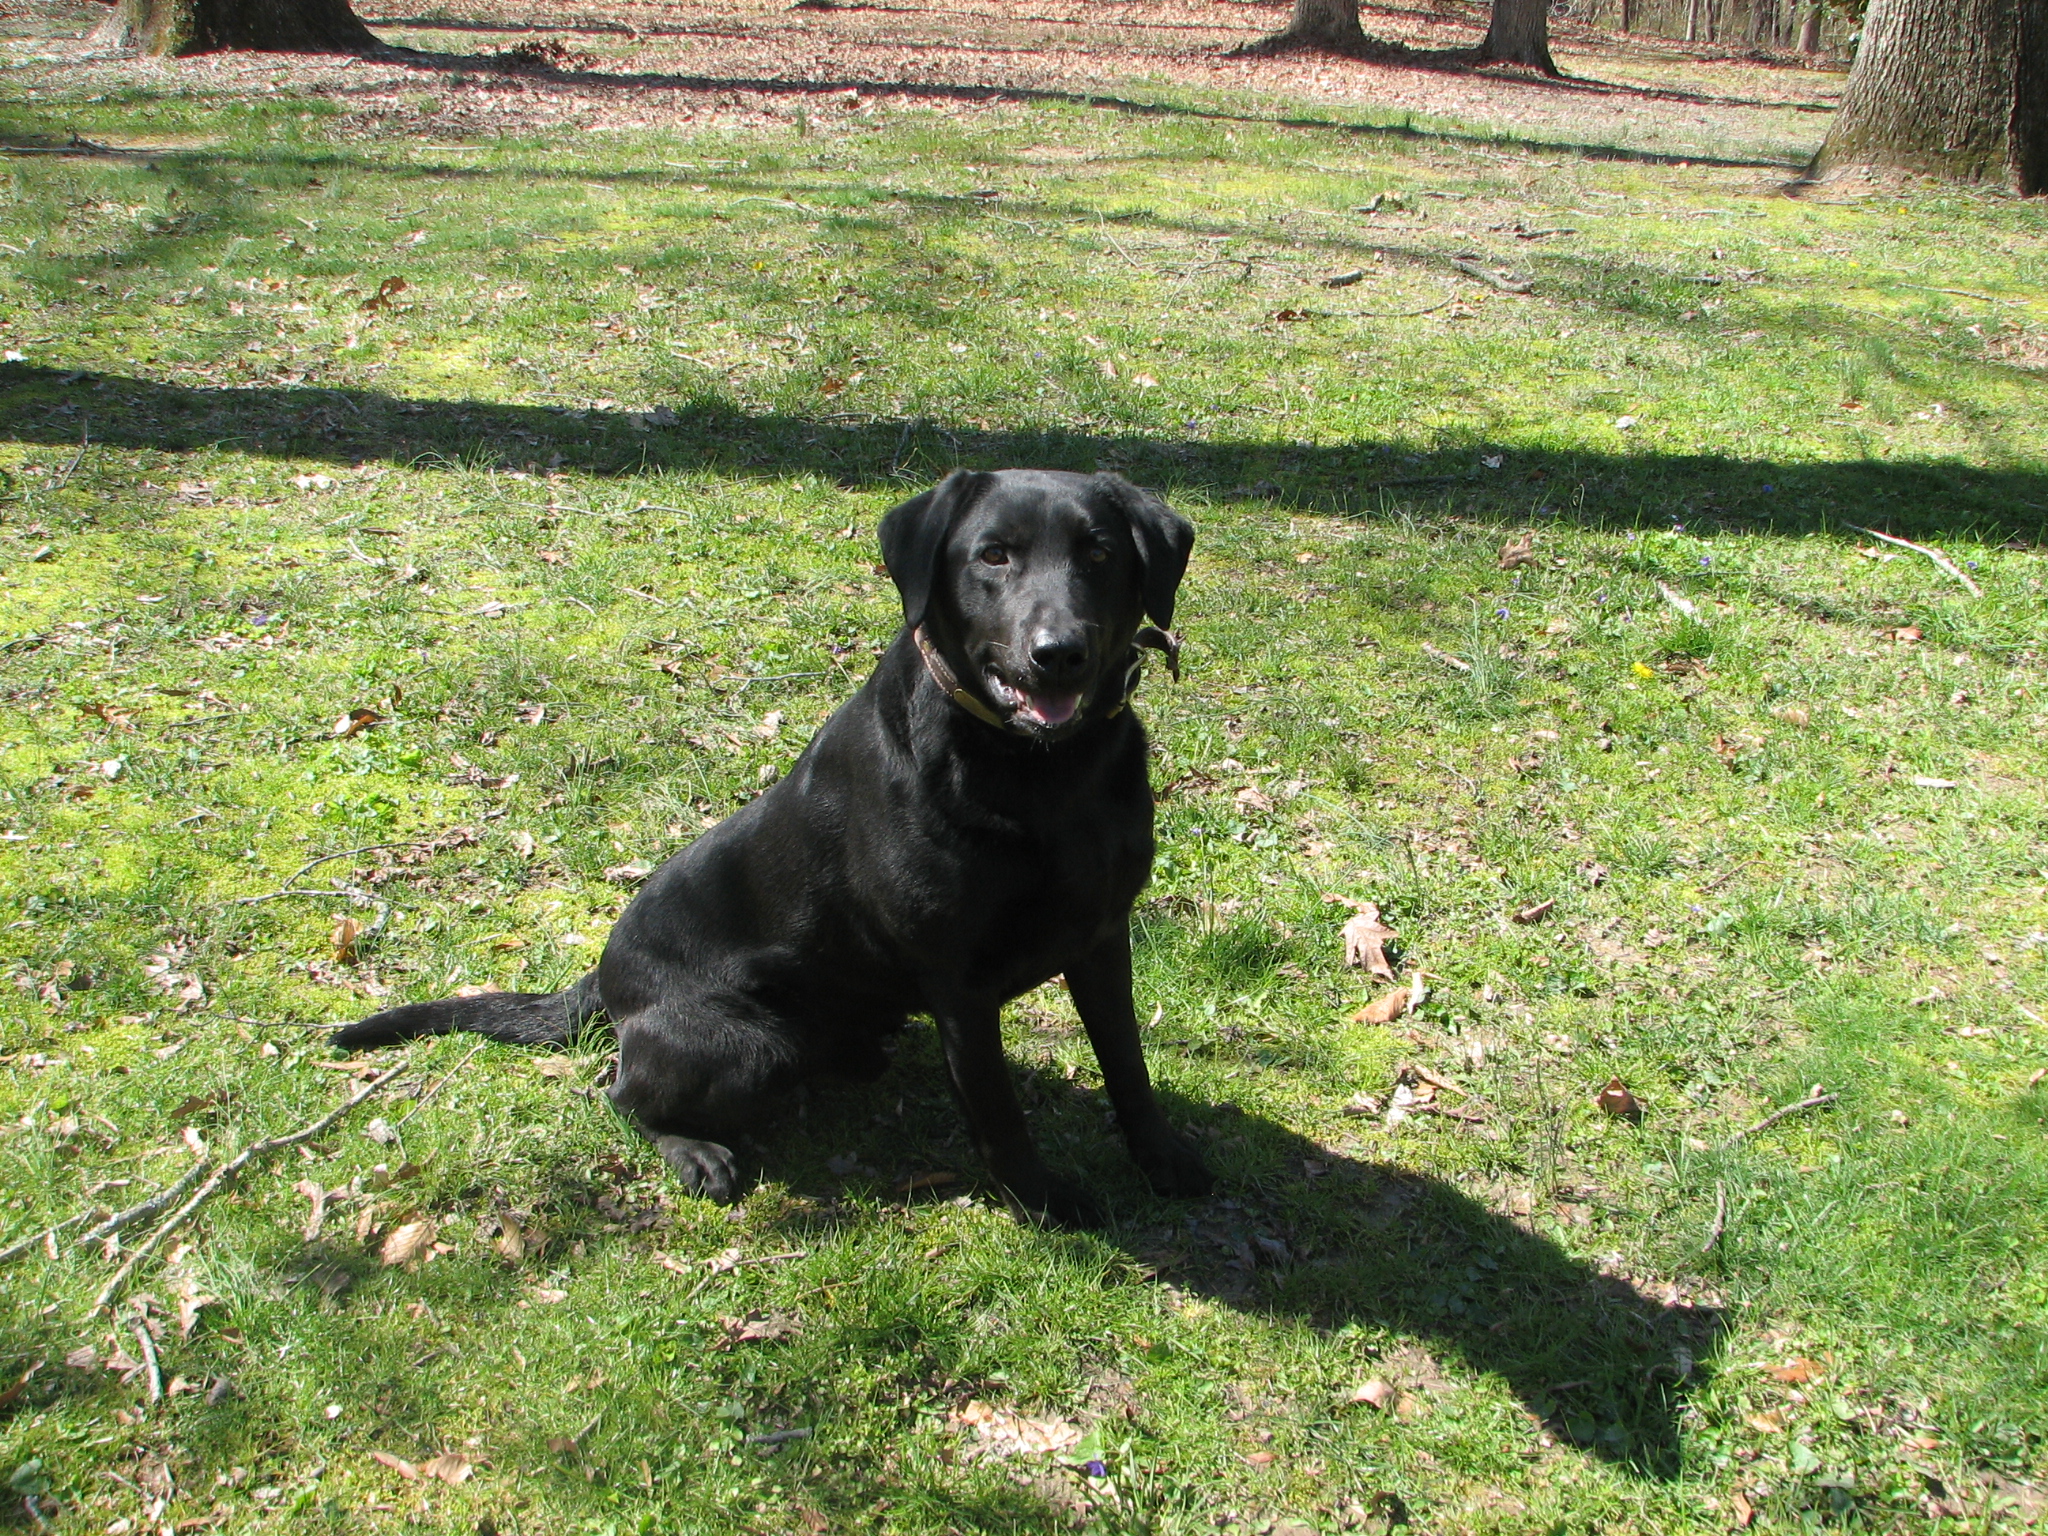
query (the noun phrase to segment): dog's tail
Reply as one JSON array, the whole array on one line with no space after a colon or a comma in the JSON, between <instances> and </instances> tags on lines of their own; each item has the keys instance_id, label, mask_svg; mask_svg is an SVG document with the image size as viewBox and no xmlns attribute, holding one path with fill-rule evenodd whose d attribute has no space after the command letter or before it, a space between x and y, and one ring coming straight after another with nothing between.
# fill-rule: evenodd
<instances>
[{"instance_id":1,"label":"dog's tail","mask_svg":"<svg viewBox=\"0 0 2048 1536\"><path fill-rule=\"evenodd\" d=\"M504 1043L522 1045L567 1044L586 1022L603 1012L594 970L563 991L550 994L516 993L486 993L390 1008L338 1030L331 1039L343 1051L383 1046L426 1035L473 1032Z\"/></svg>"}]
</instances>

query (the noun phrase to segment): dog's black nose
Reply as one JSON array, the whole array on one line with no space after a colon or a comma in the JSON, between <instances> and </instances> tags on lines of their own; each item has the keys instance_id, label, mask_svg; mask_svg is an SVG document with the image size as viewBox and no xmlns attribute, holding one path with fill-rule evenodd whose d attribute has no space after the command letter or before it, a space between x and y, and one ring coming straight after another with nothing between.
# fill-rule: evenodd
<instances>
[{"instance_id":1,"label":"dog's black nose","mask_svg":"<svg viewBox=\"0 0 2048 1536\"><path fill-rule=\"evenodd\" d=\"M1064 683L1076 680L1085 669L1088 661L1088 647L1085 637L1079 634L1058 635L1043 631L1033 641L1030 650L1031 659L1039 674L1050 683Z\"/></svg>"}]
</instances>

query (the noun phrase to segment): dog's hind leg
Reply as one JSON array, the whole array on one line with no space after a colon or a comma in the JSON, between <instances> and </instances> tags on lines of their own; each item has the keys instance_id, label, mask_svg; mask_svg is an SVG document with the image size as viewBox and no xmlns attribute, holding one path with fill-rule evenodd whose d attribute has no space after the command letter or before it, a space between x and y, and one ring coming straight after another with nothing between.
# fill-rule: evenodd
<instances>
[{"instance_id":1,"label":"dog's hind leg","mask_svg":"<svg viewBox=\"0 0 2048 1536\"><path fill-rule=\"evenodd\" d=\"M742 1169L728 1142L764 1121L778 1097L802 1078L801 1064L786 1035L772 1025L738 1020L707 1010L665 1005L619 1023L620 1070L608 1094L615 1109L651 1142L688 1189L708 1199L730 1204L742 1194Z\"/></svg>"}]
</instances>

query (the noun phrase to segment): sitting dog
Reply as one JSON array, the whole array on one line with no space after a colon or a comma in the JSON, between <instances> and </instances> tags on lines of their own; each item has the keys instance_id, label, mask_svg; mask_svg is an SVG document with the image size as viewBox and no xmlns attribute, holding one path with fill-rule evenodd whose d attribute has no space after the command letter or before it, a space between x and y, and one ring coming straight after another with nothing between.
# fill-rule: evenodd
<instances>
[{"instance_id":1,"label":"sitting dog","mask_svg":"<svg viewBox=\"0 0 2048 1536\"><path fill-rule=\"evenodd\" d=\"M666 862L616 921L597 968L561 993L485 995L397 1006L339 1031L343 1050L462 1030L513 1043L563 1043L601 1014L615 1027L620 1060L610 1099L696 1193L729 1202L741 1189L730 1141L762 1124L784 1092L814 1072L873 1078L887 1064L881 1042L920 1012L937 1024L953 1089L979 1151L1020 1217L1076 1226L1099 1220L1090 1196L1042 1163L1013 1090L999 1029L1002 1004L1060 974L1066 978L1133 1159L1161 1195L1200 1196L1212 1183L1199 1155L1164 1119L1150 1085L1133 1008L1129 916L1155 852L1145 732L1129 707L1146 645L1177 659L1169 629L1194 530L1156 495L1111 474L962 470L883 517L880 546L903 603L904 625L866 683L819 730L785 778Z\"/></svg>"}]
</instances>

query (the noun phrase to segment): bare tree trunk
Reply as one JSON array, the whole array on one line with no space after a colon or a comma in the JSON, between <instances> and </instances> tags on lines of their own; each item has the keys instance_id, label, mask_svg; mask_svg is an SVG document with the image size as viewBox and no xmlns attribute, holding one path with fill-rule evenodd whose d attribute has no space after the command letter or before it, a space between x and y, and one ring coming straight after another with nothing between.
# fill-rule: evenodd
<instances>
[{"instance_id":1,"label":"bare tree trunk","mask_svg":"<svg viewBox=\"0 0 2048 1536\"><path fill-rule=\"evenodd\" d=\"M1824 6L1821 0L1813 0L1806 10L1801 22L1797 46L1802 53L1811 55L1820 52L1822 23L1824 18Z\"/></svg>"},{"instance_id":2,"label":"bare tree trunk","mask_svg":"<svg viewBox=\"0 0 2048 1536\"><path fill-rule=\"evenodd\" d=\"M1235 56L1256 56L1296 49L1322 50L1353 55L1368 52L1370 45L1359 23L1358 0L1294 0L1294 11L1286 28L1231 51Z\"/></svg>"},{"instance_id":3,"label":"bare tree trunk","mask_svg":"<svg viewBox=\"0 0 2048 1536\"><path fill-rule=\"evenodd\" d=\"M1926 173L1957 181L1998 183L2030 196L2048 190L2048 0L1872 0L1842 103L1809 175L1857 164L1872 164Z\"/></svg>"},{"instance_id":4,"label":"bare tree trunk","mask_svg":"<svg viewBox=\"0 0 2048 1536\"><path fill-rule=\"evenodd\" d=\"M1688 44L1696 43L1699 39L1700 21L1702 0L1688 0L1685 40Z\"/></svg>"},{"instance_id":5,"label":"bare tree trunk","mask_svg":"<svg viewBox=\"0 0 2048 1536\"><path fill-rule=\"evenodd\" d=\"M1619 0L1619 30L1625 35L1632 31L1632 0Z\"/></svg>"},{"instance_id":6,"label":"bare tree trunk","mask_svg":"<svg viewBox=\"0 0 2048 1536\"><path fill-rule=\"evenodd\" d=\"M351 9L349 0L119 0L113 13L95 32L92 40L101 46L159 56L179 56L223 50L346 53L365 53L383 46Z\"/></svg>"},{"instance_id":7,"label":"bare tree trunk","mask_svg":"<svg viewBox=\"0 0 2048 1536\"><path fill-rule=\"evenodd\" d=\"M1555 78L1560 73L1550 54L1547 35L1548 0L1493 0L1489 29L1477 55L1483 61L1499 61L1527 65Z\"/></svg>"}]
</instances>

